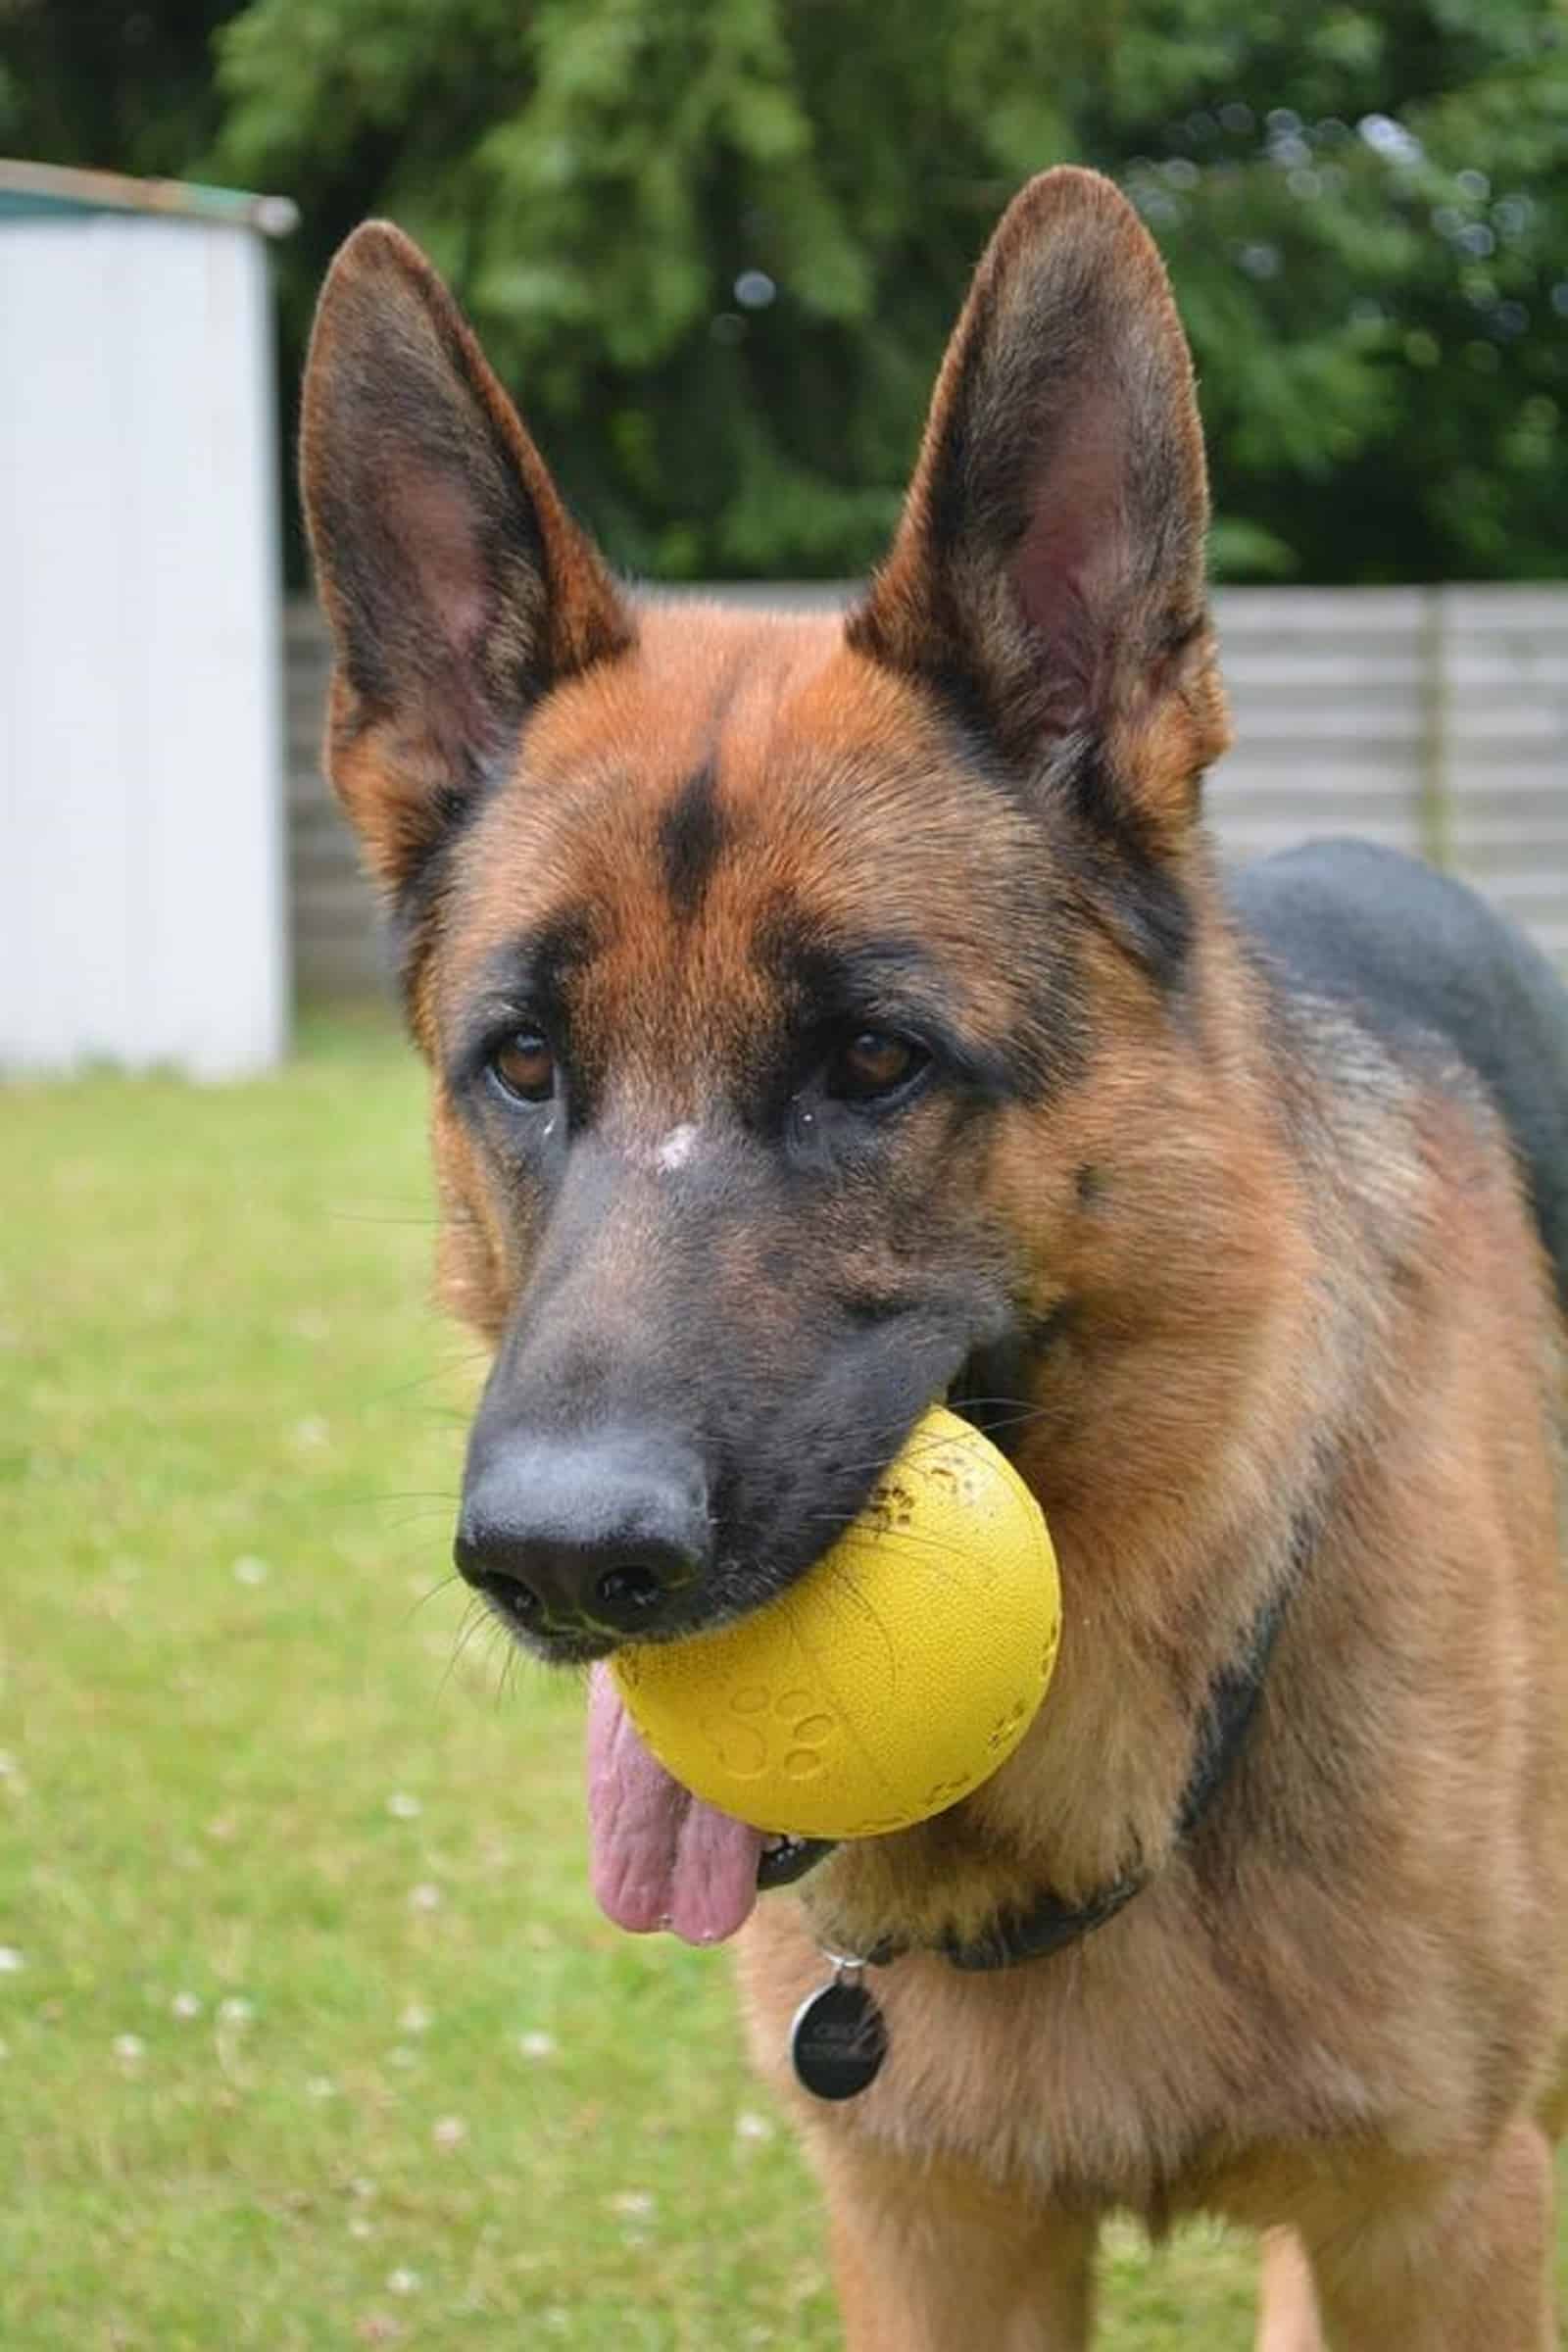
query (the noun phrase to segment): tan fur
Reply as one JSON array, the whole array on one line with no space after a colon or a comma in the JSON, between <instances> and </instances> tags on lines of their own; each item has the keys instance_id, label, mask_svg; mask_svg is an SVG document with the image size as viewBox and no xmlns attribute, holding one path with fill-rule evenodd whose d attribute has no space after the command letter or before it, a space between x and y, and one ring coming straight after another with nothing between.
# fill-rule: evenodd
<instances>
[{"instance_id":1,"label":"tan fur","mask_svg":"<svg viewBox=\"0 0 1568 2352\"><path fill-rule=\"evenodd\" d=\"M598 1283L632 1299L659 1269L648 1151L766 1042L779 1010L754 946L781 885L815 918L927 940L972 1032L1003 1047L1032 1011L1005 913L1021 885L1060 937L1083 1018L1046 1099L1000 1109L956 1184L936 1111L907 1119L885 1197L802 1226L782 1266L765 1231L726 1227L710 1282L750 1303L749 1347L783 1376L827 1283L886 1287L1004 1233L1038 1315L1068 1299L1072 1318L1032 1366L1013 1455L1047 1510L1065 1572L1064 1643L1051 1701L1011 1761L964 1805L904 1835L845 1846L746 1929L740 1961L755 2060L794 2109L825 2186L850 2352L1069 2352L1088 2343L1099 2218L1214 2213L1267 2234L1258 2352L1536 2352L1550 2344L1548 2137L1563 2118L1566 1655L1557 1544L1562 1333L1506 1138L1483 1101L1412 1077L1320 1006L1285 1057L1195 824L1200 774L1228 729L1202 600L1203 464L1185 347L1154 250L1121 198L1090 174L1049 173L1017 202L983 265L943 370L903 528L851 624L621 604L426 266L385 229L350 246L323 303L307 398L306 492L340 660L328 758L382 882L405 889L438 832L438 778L500 772L447 841L409 968L412 1022L432 1066L445 1291L456 1312L499 1340L534 1263L538 1213L465 1120L446 1063L467 1006L506 941L590 904L604 924L575 1007L584 1035L615 1041L603 1126L623 1177ZM1046 1962L976 1977L917 1949L877 1974L895 2056L864 2097L831 2110L800 2093L784 2061L789 2018L834 1949L974 1933L1047 1886L1082 1899L1136 1866L1151 1883L1108 1926ZM440 467L406 493L404 524L437 534L403 669L378 660L374 566L352 536L358 400L385 310L416 417L430 381L442 447L480 446L466 506ZM1200 1836L1179 1839L1175 1818L1205 1695L1285 1576L1302 1512L1317 1530L1244 1752ZM702 768L733 847L684 926L654 883L662 812ZM1159 989L1126 872L1150 867L1192 918L1178 1019ZM931 688L959 674L1017 789L975 790ZM535 553L509 582L508 466L523 484ZM1037 820L1076 790L1098 848Z\"/></svg>"},{"instance_id":2,"label":"tan fur","mask_svg":"<svg viewBox=\"0 0 1568 2352\"><path fill-rule=\"evenodd\" d=\"M1358 1431L1329 1537L1298 1600L1265 1693L1262 1745L1307 1808L1324 1801L1323 1741L1347 1779L1342 1866L1332 1886L1311 1885L1263 1842L1219 1896L1177 1858L1125 1914L1061 1961L976 1983L912 1957L878 1980L896 2046L933 2054L884 2104L875 2085L847 2120L826 2119L791 2090L781 2060L786 2017L822 1970L810 1918L759 1917L745 1953L757 2058L798 2107L836 2183L883 2151L943 2150L984 2181L1086 2210L1214 2211L1254 2227L1293 2220L1331 2276L1397 2259L1373 2243L1381 2214L1393 2245L1426 2236L1436 2265L1450 2209L1498 2207L1480 2278L1497 2279L1506 2242L1544 2242L1544 2172L1516 2140L1547 2089L1561 2017L1562 1796L1558 1740L1561 1647L1546 1388L1550 1342L1533 1250L1502 1158L1439 1126L1425 1163L1367 1170L1363 1257L1405 1222L1414 1257L1385 1331L1335 1334L1348 1395L1313 1396L1307 1351L1277 1317L1271 1366L1237 1392L1246 1441L1213 1402L1180 1434L1193 1386L1174 1332L1170 1397L1118 1411L1118 1504L1128 1464L1148 1460L1150 1492L1113 1512L1091 1461L1077 1472L1070 1424L1054 1423L1025 1459L1071 1563L1061 1691L1016 1759L966 1811L967 1838L922 1831L932 1875L985 1874L990 1845L1086 1852L1082 1884L1102 1881L1128 1825L1167 1820L1185 1757L1139 1735L1169 1709L1167 1642L1177 1625L1232 1627L1238 1561L1226 1555L1223 1502L1166 1482L1215 1456L1240 1527L1267 1507L1269 1412L1350 1413ZM1535 2254L1531 2331L1495 2333L1478 2295L1469 2317L1400 2322L1400 2285L1369 2289L1368 2315L1346 2292L1345 2345L1548 2342ZM829 1936L853 1939L886 1915L884 1871L905 1887L919 1865L881 1846L834 1858L806 1897ZM1340 1262L1298 1271L1340 1290L1347 1319L1363 1320L1375 1272ZM1396 1682L1362 1665L1366 1618L1409 1670ZM1351 1238L1329 1198L1321 1240L1338 1253Z\"/></svg>"}]
</instances>

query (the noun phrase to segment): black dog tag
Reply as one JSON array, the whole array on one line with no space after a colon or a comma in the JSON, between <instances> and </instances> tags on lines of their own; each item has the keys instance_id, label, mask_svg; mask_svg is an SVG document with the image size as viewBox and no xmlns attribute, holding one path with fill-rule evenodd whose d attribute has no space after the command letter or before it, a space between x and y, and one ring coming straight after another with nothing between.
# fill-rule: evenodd
<instances>
[{"instance_id":1,"label":"black dog tag","mask_svg":"<svg viewBox=\"0 0 1568 2352\"><path fill-rule=\"evenodd\" d=\"M807 1997L796 2013L791 2032L791 2057L797 2077L805 2088L818 2098L840 2102L864 2092L880 2070L888 2048L886 2021L880 2007L862 1980L860 1963L838 1961L833 1981Z\"/></svg>"}]
</instances>

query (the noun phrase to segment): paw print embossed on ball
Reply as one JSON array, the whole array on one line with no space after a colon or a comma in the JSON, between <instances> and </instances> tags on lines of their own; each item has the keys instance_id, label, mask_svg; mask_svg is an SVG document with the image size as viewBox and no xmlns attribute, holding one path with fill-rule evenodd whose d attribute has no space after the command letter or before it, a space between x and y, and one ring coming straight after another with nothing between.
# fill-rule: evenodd
<instances>
[{"instance_id":1,"label":"paw print embossed on ball","mask_svg":"<svg viewBox=\"0 0 1568 2352\"><path fill-rule=\"evenodd\" d=\"M745 1683L730 1690L724 1708L709 1711L700 1718L700 1731L720 1769L742 1783L781 1776L796 1785L814 1781L833 1767L835 1736L842 1738L843 1728L835 1714L825 1712L819 1694L796 1686L775 1697L764 1684Z\"/></svg>"},{"instance_id":2,"label":"paw print embossed on ball","mask_svg":"<svg viewBox=\"0 0 1568 2352\"><path fill-rule=\"evenodd\" d=\"M1055 1665L1061 1604L1054 1554L1040 1506L1006 1459L969 1424L936 1407L918 1422L858 1520L815 1567L773 1600L733 1625L678 1642L633 1646L616 1654L611 1667L641 1737L673 1776L699 1796L767 1834L839 1838L888 1834L943 1811L999 1770L1032 1724Z\"/></svg>"}]
</instances>

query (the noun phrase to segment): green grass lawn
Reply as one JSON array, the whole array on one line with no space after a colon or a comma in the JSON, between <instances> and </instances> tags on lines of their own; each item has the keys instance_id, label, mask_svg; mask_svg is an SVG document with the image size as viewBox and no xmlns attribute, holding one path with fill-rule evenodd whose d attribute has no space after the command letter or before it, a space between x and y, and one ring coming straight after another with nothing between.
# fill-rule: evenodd
<instances>
[{"instance_id":1,"label":"green grass lawn","mask_svg":"<svg viewBox=\"0 0 1568 2352\"><path fill-rule=\"evenodd\" d=\"M387 1031L318 1027L286 1076L223 1091L103 1077L0 1095L0 2342L7 2350L327 2346L830 2347L837 2341L813 2193L779 2119L742 2065L724 1959L612 1932L587 1895L579 1790L580 1690L506 1656L449 1579L448 1543L472 1352L426 1305L432 1234L416 1070ZM1158 2256L1121 2230L1107 2242L1105 2345L1239 2351L1250 2343L1250 2256L1215 2232L1188 2232Z\"/></svg>"}]
</instances>

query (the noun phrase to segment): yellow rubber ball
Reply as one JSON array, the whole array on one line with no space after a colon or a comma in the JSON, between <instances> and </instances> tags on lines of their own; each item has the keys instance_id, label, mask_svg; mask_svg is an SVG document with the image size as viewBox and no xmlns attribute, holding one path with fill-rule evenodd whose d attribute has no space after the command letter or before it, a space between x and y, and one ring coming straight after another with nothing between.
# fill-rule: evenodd
<instances>
[{"instance_id":1,"label":"yellow rubber ball","mask_svg":"<svg viewBox=\"0 0 1568 2352\"><path fill-rule=\"evenodd\" d=\"M631 1646L612 1661L622 1698L649 1748L683 1787L734 1817L769 1834L839 1838L884 1835L939 1813L984 1783L1012 1750L1036 1714L1056 1663L1061 1598L1054 1549L1039 1503L1005 1457L970 1425L940 1406L923 1415L858 1520L822 1559L775 1599L734 1625L679 1642Z\"/></svg>"}]
</instances>

